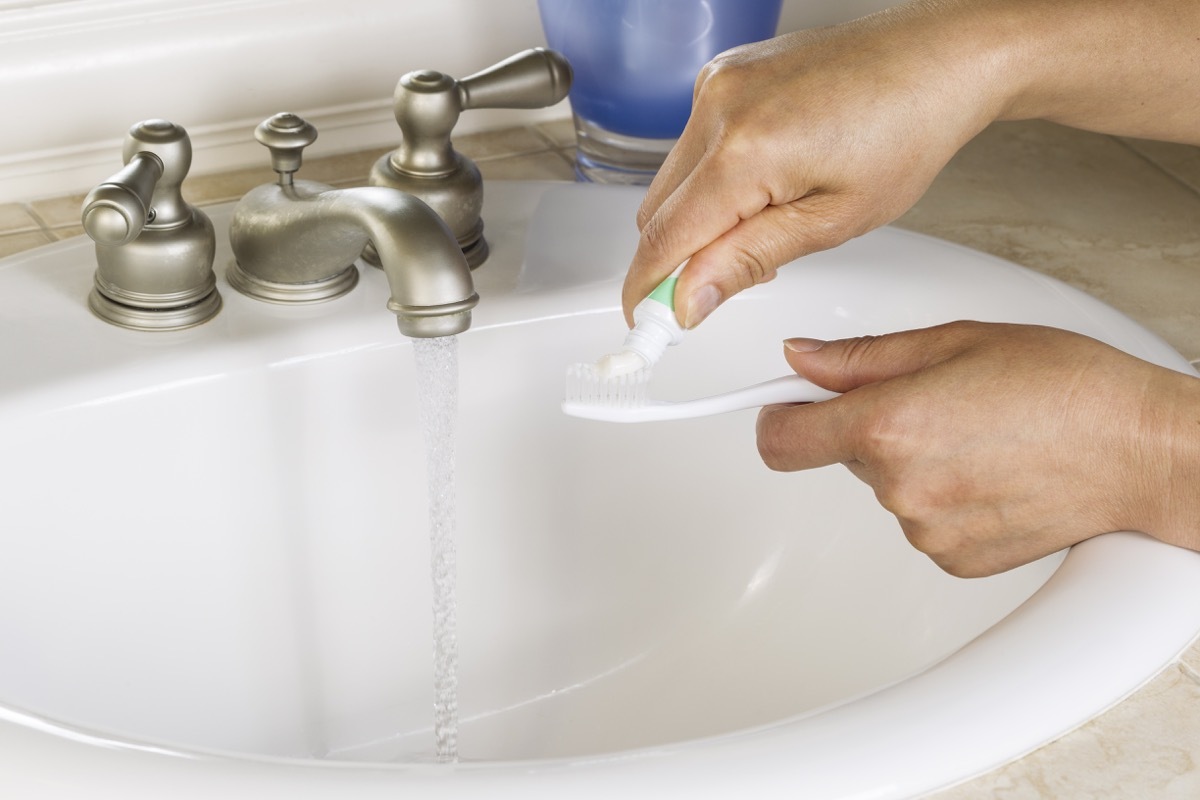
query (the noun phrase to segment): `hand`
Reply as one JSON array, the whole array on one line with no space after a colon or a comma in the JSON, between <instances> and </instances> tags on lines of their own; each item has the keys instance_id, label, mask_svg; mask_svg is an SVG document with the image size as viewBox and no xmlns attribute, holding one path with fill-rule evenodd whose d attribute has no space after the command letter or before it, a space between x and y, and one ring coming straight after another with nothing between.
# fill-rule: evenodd
<instances>
[{"instance_id":1,"label":"hand","mask_svg":"<svg viewBox=\"0 0 1200 800\"><path fill-rule=\"evenodd\" d=\"M629 318L633 306L689 256L691 260L677 284L676 305L681 324L691 328L734 293L772 278L777 267L807 253L829 248L898 217L918 199L950 157L997 114L980 87L987 80L980 68L953 69L945 52L934 54L929 44L933 22L898 13L885 13L834 28L804 31L728 51L709 64L698 78L691 120L649 190L637 218L642 235L624 287L624 305Z\"/></svg>"},{"instance_id":2,"label":"hand","mask_svg":"<svg viewBox=\"0 0 1200 800\"><path fill-rule=\"evenodd\" d=\"M998 119L1045 119L1106 133L1200 144L1200 104L1194 103L1195 31L1200 24L1200 5L1192 0L1141 0L1136 3L1096 3L1089 0L915 0L836 27L795 33L728 51L714 59L697 77L691 120L649 190L637 219L642 235L625 283L622 302L630 322L632 308L684 260L691 259L677 283L675 302L680 323L692 328L733 293L771 279L779 266L811 252L829 248L894 219L911 207L954 153L986 125Z\"/></svg>"},{"instance_id":3,"label":"hand","mask_svg":"<svg viewBox=\"0 0 1200 800\"><path fill-rule=\"evenodd\" d=\"M758 421L758 448L769 468L788 471L841 463L874 489L879 502L896 516L910 542L948 572L965 578L1004 571L1107 531L1137 529L1169 542L1200 550L1200 380L1146 363L1090 338L1052 328L963 322L915 331L825 343L790 339L784 355L796 372L819 385L846 394L820 404L764 407Z\"/></svg>"}]
</instances>

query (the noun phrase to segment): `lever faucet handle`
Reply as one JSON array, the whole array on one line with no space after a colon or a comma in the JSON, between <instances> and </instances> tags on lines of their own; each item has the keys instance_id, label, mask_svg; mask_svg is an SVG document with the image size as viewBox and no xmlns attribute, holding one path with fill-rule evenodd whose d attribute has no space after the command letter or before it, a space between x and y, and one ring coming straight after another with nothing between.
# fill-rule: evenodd
<instances>
[{"instance_id":1,"label":"lever faucet handle","mask_svg":"<svg viewBox=\"0 0 1200 800\"><path fill-rule=\"evenodd\" d=\"M136 238L147 223L173 224L185 219L190 212L178 191L191 165L192 151L189 137L182 127L162 119L152 119L135 124L128 132L123 147L124 168L94 188L83 201L82 220L85 231L99 244L114 246L127 244Z\"/></svg>"},{"instance_id":2,"label":"lever faucet handle","mask_svg":"<svg viewBox=\"0 0 1200 800\"><path fill-rule=\"evenodd\" d=\"M82 211L82 222L85 232L100 245L121 246L136 238L151 218L151 203L156 183L163 175L163 164L155 155L147 153L139 153L120 171L91 190L85 199Z\"/></svg>"},{"instance_id":3,"label":"lever faucet handle","mask_svg":"<svg viewBox=\"0 0 1200 800\"><path fill-rule=\"evenodd\" d=\"M212 268L215 251L215 233L209 217L183 200L181 186L191 166L192 146L185 128L165 120L153 119L134 124L127 133L123 148L124 167L92 190L84 200L81 212L84 229L96 243L97 270L88 306L103 320L124 327L142 330L172 330L200 324L216 314L221 305Z\"/></svg>"},{"instance_id":4,"label":"lever faucet handle","mask_svg":"<svg viewBox=\"0 0 1200 800\"><path fill-rule=\"evenodd\" d=\"M255 139L269 149L273 168L279 175L281 185L292 184L292 174L300 169L303 149L317 140L318 133L316 128L295 114L285 112L276 114L260 123L255 130Z\"/></svg>"},{"instance_id":5,"label":"lever faucet handle","mask_svg":"<svg viewBox=\"0 0 1200 800\"><path fill-rule=\"evenodd\" d=\"M477 108L537 108L555 104L567 96L572 78L571 68L565 58L556 52L542 48L533 48L514 55L486 69L460 80L433 70L420 70L408 73L400 78L394 93L394 113L402 132L402 145L391 155L390 162L395 172L422 177L441 177L459 170L459 164L451 145L450 135L462 111Z\"/></svg>"},{"instance_id":6,"label":"lever faucet handle","mask_svg":"<svg viewBox=\"0 0 1200 800\"><path fill-rule=\"evenodd\" d=\"M534 48L517 54L459 81L435 70L416 70L401 77L395 89L393 109L402 134L399 147L377 159L368 177L369 185L397 188L423 200L439 214L457 238L471 268L477 267L487 258L488 248L480 215L483 197L482 177L474 162L454 150L450 136L463 110L478 108L537 108L555 104L566 97L572 81L572 69L565 58L552 50ZM363 257L370 263L379 263L376 255L370 246Z\"/></svg>"},{"instance_id":7,"label":"lever faucet handle","mask_svg":"<svg viewBox=\"0 0 1200 800\"><path fill-rule=\"evenodd\" d=\"M543 48L533 48L514 55L490 67L458 81L462 109L491 108L533 109L553 105L568 96L573 76L571 66L562 54Z\"/></svg>"}]
</instances>

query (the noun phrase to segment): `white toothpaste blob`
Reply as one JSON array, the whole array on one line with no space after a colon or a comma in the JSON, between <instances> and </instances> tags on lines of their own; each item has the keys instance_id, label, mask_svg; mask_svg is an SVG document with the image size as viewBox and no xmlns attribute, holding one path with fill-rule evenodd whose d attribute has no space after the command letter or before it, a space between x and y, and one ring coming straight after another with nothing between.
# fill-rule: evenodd
<instances>
[{"instance_id":1,"label":"white toothpaste blob","mask_svg":"<svg viewBox=\"0 0 1200 800\"><path fill-rule=\"evenodd\" d=\"M682 342L685 331L678 323L674 308L674 293L678 274L682 269L682 264L675 272L656 287L653 292L639 303L633 310L634 326L628 333L620 351L602 357L596 364L601 378L610 378L624 375L653 366L661 359L667 347Z\"/></svg>"},{"instance_id":2,"label":"white toothpaste blob","mask_svg":"<svg viewBox=\"0 0 1200 800\"><path fill-rule=\"evenodd\" d=\"M633 373L650 366L649 362L635 350L622 350L604 356L597 361L596 366L600 378L606 380Z\"/></svg>"}]
</instances>

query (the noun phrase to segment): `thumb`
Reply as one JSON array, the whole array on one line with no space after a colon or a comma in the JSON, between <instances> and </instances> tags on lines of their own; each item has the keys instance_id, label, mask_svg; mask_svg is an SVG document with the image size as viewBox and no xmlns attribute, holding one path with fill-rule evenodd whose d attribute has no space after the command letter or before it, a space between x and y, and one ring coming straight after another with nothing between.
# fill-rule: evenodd
<instances>
[{"instance_id":1,"label":"thumb","mask_svg":"<svg viewBox=\"0 0 1200 800\"><path fill-rule=\"evenodd\" d=\"M944 361L968 347L977 337L974 326L952 323L947 325L876 336L867 336L829 341L804 338L792 338L784 342L785 358L796 373L821 387L842 393L866 385L905 375Z\"/></svg>"},{"instance_id":2,"label":"thumb","mask_svg":"<svg viewBox=\"0 0 1200 800\"><path fill-rule=\"evenodd\" d=\"M863 230L830 224L828 220L847 216L839 210L840 197L815 192L788 203L766 206L752 215L746 216L730 229L694 253L680 275L675 298L677 308L681 309L680 321L687 328L693 328L701 322L718 306L742 290L773 280L779 267L811 253L837 246Z\"/></svg>"}]
</instances>

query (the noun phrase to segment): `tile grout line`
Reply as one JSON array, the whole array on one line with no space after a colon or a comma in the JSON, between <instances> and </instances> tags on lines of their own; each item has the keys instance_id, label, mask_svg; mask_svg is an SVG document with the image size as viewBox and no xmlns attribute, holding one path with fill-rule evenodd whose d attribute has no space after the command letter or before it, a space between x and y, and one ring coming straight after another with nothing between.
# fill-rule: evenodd
<instances>
[{"instance_id":1,"label":"tile grout line","mask_svg":"<svg viewBox=\"0 0 1200 800\"><path fill-rule=\"evenodd\" d=\"M29 213L29 209L22 203L1 204L4 205L10 205L25 213L26 219L14 222L15 224L0 227L0 236L4 236L37 232L41 229L36 218L32 217Z\"/></svg>"},{"instance_id":2,"label":"tile grout line","mask_svg":"<svg viewBox=\"0 0 1200 800\"><path fill-rule=\"evenodd\" d=\"M540 125L532 125L527 127L532 133L543 141L551 149L556 150L560 149L558 143L548 134L541 130Z\"/></svg>"},{"instance_id":3,"label":"tile grout line","mask_svg":"<svg viewBox=\"0 0 1200 800\"><path fill-rule=\"evenodd\" d=\"M565 150L559 150L557 149L552 152L564 161L569 166L574 170L576 169L576 161L570 156L569 156ZM576 174L576 180L579 180L577 172Z\"/></svg>"},{"instance_id":4,"label":"tile grout line","mask_svg":"<svg viewBox=\"0 0 1200 800\"><path fill-rule=\"evenodd\" d=\"M548 134L543 131L540 124L536 124L528 127L530 131L547 143L548 147L548 152L551 152L565 162L574 170L577 166L574 158L569 153L571 145L562 146Z\"/></svg>"},{"instance_id":5,"label":"tile grout line","mask_svg":"<svg viewBox=\"0 0 1200 800\"><path fill-rule=\"evenodd\" d=\"M1195 196L1200 197L1200 189L1163 166L1155 160L1129 144L1120 137L1109 136L1122 147L1153 168Z\"/></svg>"},{"instance_id":6,"label":"tile grout line","mask_svg":"<svg viewBox=\"0 0 1200 800\"><path fill-rule=\"evenodd\" d=\"M32 204L26 202L22 202L17 204L33 219L39 230L53 241L57 240L58 237L53 233L52 229L46 222L41 215L37 213Z\"/></svg>"},{"instance_id":7,"label":"tile grout line","mask_svg":"<svg viewBox=\"0 0 1200 800\"><path fill-rule=\"evenodd\" d=\"M1191 679L1195 683L1200 684L1200 673L1195 669L1185 662L1179 660L1178 666L1181 671L1186 677Z\"/></svg>"},{"instance_id":8,"label":"tile grout line","mask_svg":"<svg viewBox=\"0 0 1200 800\"><path fill-rule=\"evenodd\" d=\"M477 163L489 163L526 156L539 155L547 152L552 148L548 147L536 149L511 151L513 152L494 153L480 156L470 156L471 160Z\"/></svg>"}]
</instances>

